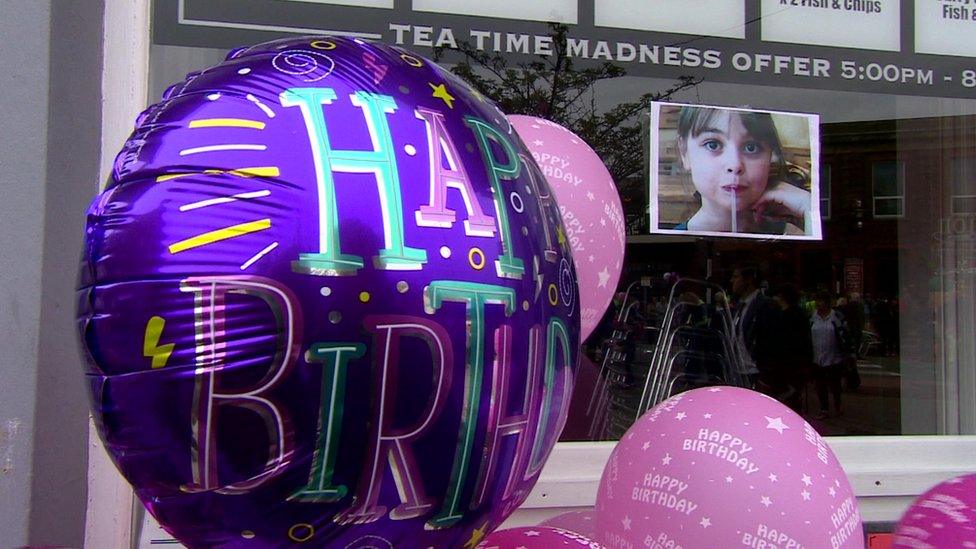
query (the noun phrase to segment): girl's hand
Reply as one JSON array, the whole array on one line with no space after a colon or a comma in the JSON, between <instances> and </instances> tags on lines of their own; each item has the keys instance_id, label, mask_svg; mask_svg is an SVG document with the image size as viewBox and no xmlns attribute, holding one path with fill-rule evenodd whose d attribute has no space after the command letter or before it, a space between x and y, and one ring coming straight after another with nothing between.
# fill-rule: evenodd
<instances>
[{"instance_id":1,"label":"girl's hand","mask_svg":"<svg viewBox=\"0 0 976 549\"><path fill-rule=\"evenodd\" d=\"M805 225L805 219L810 209L811 194L807 191L785 182L779 181L769 186L761 197L757 200L752 209L756 224L765 221L781 221L791 223L802 229Z\"/></svg>"}]
</instances>

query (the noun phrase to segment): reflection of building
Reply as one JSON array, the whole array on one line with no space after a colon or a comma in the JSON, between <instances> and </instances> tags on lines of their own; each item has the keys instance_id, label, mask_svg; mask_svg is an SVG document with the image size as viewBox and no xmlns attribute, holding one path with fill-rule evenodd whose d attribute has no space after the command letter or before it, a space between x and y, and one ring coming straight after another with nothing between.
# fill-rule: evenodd
<instances>
[{"instance_id":1,"label":"reflection of building","mask_svg":"<svg viewBox=\"0 0 976 549\"><path fill-rule=\"evenodd\" d=\"M822 130L821 214L823 218L824 240L820 242L759 243L736 239L710 238L718 258L717 270L748 258L761 264L768 278L794 281L806 289L824 289L835 292L859 291L866 295L894 297L899 293L898 256L917 269L932 267L940 240L965 238L974 232L974 199L950 183L952 165L962 166L955 159L973 138L957 133L975 121L967 117L948 119L917 119L823 124ZM636 185L626 185L622 191L627 208L629 234L645 233L646 221L642 219L646 192L639 197L628 196ZM631 267L640 270L641 258L651 252L657 264L670 255L657 244L640 244L648 238L631 238ZM668 270L697 274L705 266L702 257L677 254ZM656 236L653 240L663 245L670 239Z\"/></svg>"},{"instance_id":2,"label":"reflection of building","mask_svg":"<svg viewBox=\"0 0 976 549\"><path fill-rule=\"evenodd\" d=\"M631 236L628 248L628 278L672 272L703 278L710 262L714 280L725 285L732 268L743 263L757 264L770 285L791 281L807 292L826 290L836 294L858 293L871 300L882 302L890 318L872 327L901 350L898 370L901 377L902 411L901 433L952 432L976 422L972 394L976 385L968 373L976 361L976 350L972 344L976 229L976 154L976 116L829 123L822 126L821 206L825 239L819 242L785 241L757 241L717 238L707 239Z\"/></svg>"}]
</instances>

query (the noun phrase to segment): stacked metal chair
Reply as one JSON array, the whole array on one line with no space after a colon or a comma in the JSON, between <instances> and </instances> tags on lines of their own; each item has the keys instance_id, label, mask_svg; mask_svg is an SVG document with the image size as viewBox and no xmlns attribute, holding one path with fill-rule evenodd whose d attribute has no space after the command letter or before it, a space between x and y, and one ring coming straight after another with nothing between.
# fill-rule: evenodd
<instances>
[{"instance_id":1,"label":"stacked metal chair","mask_svg":"<svg viewBox=\"0 0 976 549\"><path fill-rule=\"evenodd\" d=\"M661 324L657 342L634 419L674 394L697 387L719 385L748 386L748 380L742 371L736 327L724 299L715 299L725 293L719 285L696 279L680 279L671 287L667 309ZM699 290L706 299L700 304L682 302L679 298L684 291Z\"/></svg>"}]
</instances>

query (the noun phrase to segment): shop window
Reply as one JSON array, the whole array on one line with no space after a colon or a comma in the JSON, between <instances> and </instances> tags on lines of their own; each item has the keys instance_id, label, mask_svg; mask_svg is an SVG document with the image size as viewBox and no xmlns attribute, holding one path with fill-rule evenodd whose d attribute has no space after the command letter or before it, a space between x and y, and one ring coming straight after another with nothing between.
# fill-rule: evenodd
<instances>
[{"instance_id":1,"label":"shop window","mask_svg":"<svg viewBox=\"0 0 976 549\"><path fill-rule=\"evenodd\" d=\"M831 166L825 164L821 166L819 188L820 186L820 214L822 219L827 220L831 218Z\"/></svg>"},{"instance_id":2,"label":"shop window","mask_svg":"<svg viewBox=\"0 0 976 549\"><path fill-rule=\"evenodd\" d=\"M904 216L904 162L882 161L872 164L872 180L873 214L875 218L900 218Z\"/></svg>"},{"instance_id":3,"label":"shop window","mask_svg":"<svg viewBox=\"0 0 976 549\"><path fill-rule=\"evenodd\" d=\"M971 344L976 301L972 219L976 214L976 102L961 89L936 98L927 81L929 74L951 86L970 83L922 69L914 80L894 65L864 64L864 79L836 70L808 82L817 85L807 89L773 66L760 79L737 80L748 57L716 46L721 62L714 73L689 64L674 79L663 47L660 61L651 62L656 36L647 35L634 60L615 63L628 70L626 79L605 78L580 96L598 113L622 113L646 94L689 105L710 104L819 115L819 150L805 158L797 152L795 127L782 127L780 138L798 168L808 174L819 156L820 184L800 187L818 191L820 218L832 221L820 241L649 234L650 174L675 182L668 202L682 221L700 207L700 198L680 159L675 122L658 136L657 168L645 165L616 180L630 233L616 304L584 346L586 352L562 441L608 441L617 439L642 412L663 399L693 386L742 382L734 331L736 312L744 292L733 283L733 274L745 267L757 270L759 289L770 298L793 299L806 318L814 311L816 296L826 291L853 326L855 364L848 361L842 408L821 419L818 387L803 356L787 356L778 387L764 389L794 406L824 435L970 434L976 432L974 404L976 349ZM528 44L504 22L483 14L476 20L460 16L444 2L426 2L423 15L398 10L395 32L373 24L387 14L360 21L354 10L327 7L338 2L316 2L318 11L332 10L360 32L382 31L382 38L429 57L428 43L447 39L443 29L430 34L424 22L437 4L452 13L457 40L486 24L494 30L479 42L488 54L528 53ZM224 43L209 35L172 34L180 12L159 8L153 16L161 20L151 46L148 71L151 101L156 101L171 83L181 81L186 73L221 62ZM645 128L641 145L619 139L633 119L608 128L605 149L628 161L650 152L651 133ZM600 29L573 26L572 60L599 61L604 57ZM244 33L253 23L227 15L219 24L240 30L235 43L255 43L267 37ZM906 168L912 164L912 216L906 216ZM294 22L313 2L283 2L294 9ZM428 175L419 172L409 181L425 188ZM451 192L451 208L463 207L463 199ZM525 58L509 57L507 67L517 67ZM796 76L809 68L797 57ZM442 62L447 69L460 58L447 56ZM551 30L539 24L534 33L541 37ZM629 42L613 52L627 57ZM203 0L184 0L186 5L205 6ZM417 21L422 26L400 29L403 23ZM854 56L858 50L851 47L837 51ZM573 15L572 1L561 13ZM892 231L890 219L904 220ZM534 20L533 14L522 14L517 19ZM553 49L539 41L540 52ZM833 188L834 171L841 184Z\"/></svg>"},{"instance_id":4,"label":"shop window","mask_svg":"<svg viewBox=\"0 0 976 549\"><path fill-rule=\"evenodd\" d=\"M976 214L976 178L976 157L960 157L952 160L950 177L952 186L951 205L952 214Z\"/></svg>"}]
</instances>

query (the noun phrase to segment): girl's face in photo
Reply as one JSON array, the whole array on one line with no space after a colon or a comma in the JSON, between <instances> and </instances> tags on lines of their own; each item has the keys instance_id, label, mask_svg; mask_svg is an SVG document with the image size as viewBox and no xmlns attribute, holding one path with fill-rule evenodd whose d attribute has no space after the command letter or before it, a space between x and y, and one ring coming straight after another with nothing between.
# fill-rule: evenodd
<instances>
[{"instance_id":1,"label":"girl's face in photo","mask_svg":"<svg viewBox=\"0 0 976 549\"><path fill-rule=\"evenodd\" d=\"M761 142L750 134L744 125L739 114L731 111L716 112L699 134L682 136L679 148L683 167L690 172L694 186L701 196L704 204L731 210L734 194L737 211L748 210L765 192L770 172L772 151L769 144Z\"/></svg>"}]
</instances>

